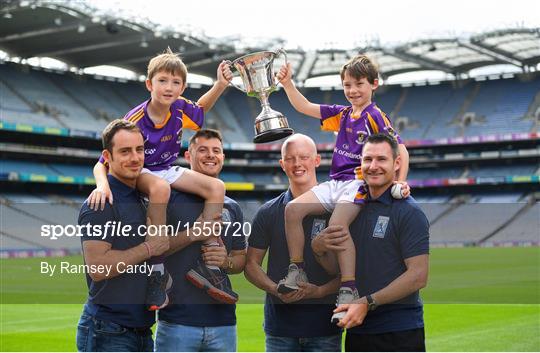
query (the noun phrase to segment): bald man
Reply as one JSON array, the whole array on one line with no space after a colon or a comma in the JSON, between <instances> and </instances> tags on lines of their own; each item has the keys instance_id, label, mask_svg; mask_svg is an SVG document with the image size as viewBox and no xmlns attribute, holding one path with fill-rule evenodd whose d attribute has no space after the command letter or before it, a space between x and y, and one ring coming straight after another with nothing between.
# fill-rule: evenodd
<instances>
[{"instance_id":1,"label":"bald man","mask_svg":"<svg viewBox=\"0 0 540 353\"><path fill-rule=\"evenodd\" d=\"M267 292L265 304L264 327L266 338L266 351L341 351L341 330L329 320L335 307L333 303L340 284L339 279L327 273L316 260L311 249L311 240L323 229L327 227L329 215L321 216L307 217L303 224L306 240L303 254L310 283L301 283L300 289L286 294L277 293L277 282L286 275L289 262L289 255L285 233L284 217L285 207L289 202L317 185L316 169L320 164L321 158L312 139L302 134L295 134L288 138L282 146L280 164L289 181L289 189L263 205L255 216L249 243L245 273L246 278L256 286ZM269 254L266 273L261 266L263 259L268 250Z\"/></svg>"}]
</instances>

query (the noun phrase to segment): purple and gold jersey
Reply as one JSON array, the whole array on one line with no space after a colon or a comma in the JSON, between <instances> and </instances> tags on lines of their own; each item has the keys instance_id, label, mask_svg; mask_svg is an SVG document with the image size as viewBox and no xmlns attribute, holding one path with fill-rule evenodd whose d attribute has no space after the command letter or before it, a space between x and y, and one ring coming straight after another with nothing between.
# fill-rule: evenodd
<instances>
[{"instance_id":1,"label":"purple and gold jersey","mask_svg":"<svg viewBox=\"0 0 540 353\"><path fill-rule=\"evenodd\" d=\"M389 119L383 111L373 102L362 111L359 117L352 117L352 106L330 105L320 105L321 119L321 129L327 131L333 131L338 132L332 158L332 163L330 173L330 178L336 180L340 180L363 179L362 172L360 167L361 163L363 146L368 136L378 133L386 133L397 139L398 143L402 143L401 139L392 127Z\"/></svg>"},{"instance_id":2,"label":"purple and gold jersey","mask_svg":"<svg viewBox=\"0 0 540 353\"><path fill-rule=\"evenodd\" d=\"M140 128L144 138L144 149L145 156L144 167L152 171L156 171L169 169L178 157L180 152L182 132L183 128L194 130L198 130L202 127L204 120L204 112L203 108L187 99L180 97L171 105L169 113L162 124L157 125L148 117L147 107L149 100L142 103L127 113L123 118L134 123ZM103 157L101 157L99 162L104 163Z\"/></svg>"}]
</instances>

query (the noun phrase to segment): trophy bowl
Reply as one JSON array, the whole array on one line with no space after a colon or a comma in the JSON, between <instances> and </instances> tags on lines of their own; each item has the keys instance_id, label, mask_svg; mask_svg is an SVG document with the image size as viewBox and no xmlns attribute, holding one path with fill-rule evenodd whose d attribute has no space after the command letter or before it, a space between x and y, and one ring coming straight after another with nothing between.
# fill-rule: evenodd
<instances>
[{"instance_id":1,"label":"trophy bowl","mask_svg":"<svg viewBox=\"0 0 540 353\"><path fill-rule=\"evenodd\" d=\"M270 94L277 89L277 83L274 75L273 64L275 58L283 54L287 62L286 52L282 49L275 51L265 51L257 52L245 55L229 63L231 69L235 69L238 73L243 83L243 87L230 83L236 88L245 93L249 96L258 98L261 104L262 112L256 117L254 126L255 132L254 143L265 143L275 141L287 137L295 132L288 125L287 118L280 112L271 109L268 99Z\"/></svg>"}]
</instances>

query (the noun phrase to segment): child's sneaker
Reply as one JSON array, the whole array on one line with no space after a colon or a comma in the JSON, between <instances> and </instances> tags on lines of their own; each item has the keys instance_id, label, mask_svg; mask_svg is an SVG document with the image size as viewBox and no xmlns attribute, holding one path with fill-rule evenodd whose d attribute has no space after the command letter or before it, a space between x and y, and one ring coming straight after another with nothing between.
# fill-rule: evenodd
<instances>
[{"instance_id":1,"label":"child's sneaker","mask_svg":"<svg viewBox=\"0 0 540 353\"><path fill-rule=\"evenodd\" d=\"M336 303L336 307L342 304L350 304L359 299L359 295L356 288L344 287L340 287L339 292ZM341 311L343 312L334 313L331 319L332 323L336 324L346 315L347 311Z\"/></svg>"},{"instance_id":2,"label":"child's sneaker","mask_svg":"<svg viewBox=\"0 0 540 353\"><path fill-rule=\"evenodd\" d=\"M167 292L172 286L172 279L168 272L165 270L163 274L159 271L153 271L149 277L146 294L145 302L148 308L148 310L153 311L161 309L168 305L169 301L168 297Z\"/></svg>"},{"instance_id":3,"label":"child's sneaker","mask_svg":"<svg viewBox=\"0 0 540 353\"><path fill-rule=\"evenodd\" d=\"M186 274L186 278L197 287L205 290L210 297L222 303L229 304L235 304L238 300L238 294L233 291L225 274L220 270L209 269L203 262L199 261L198 266L192 269Z\"/></svg>"},{"instance_id":4,"label":"child's sneaker","mask_svg":"<svg viewBox=\"0 0 540 353\"><path fill-rule=\"evenodd\" d=\"M304 270L298 267L295 263L289 264L287 276L278 283L277 291L282 294L286 294L299 289L298 282L308 282L307 276Z\"/></svg>"}]
</instances>

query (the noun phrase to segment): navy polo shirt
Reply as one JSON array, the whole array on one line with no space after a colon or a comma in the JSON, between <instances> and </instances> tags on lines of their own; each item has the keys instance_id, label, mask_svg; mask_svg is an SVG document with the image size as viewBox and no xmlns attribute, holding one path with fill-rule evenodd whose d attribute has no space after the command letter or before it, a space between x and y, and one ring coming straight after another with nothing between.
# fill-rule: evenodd
<instances>
[{"instance_id":1,"label":"navy polo shirt","mask_svg":"<svg viewBox=\"0 0 540 353\"><path fill-rule=\"evenodd\" d=\"M376 292L385 287L407 270L404 259L429 253L429 223L425 215L416 202L412 197L398 200L391 197L390 188L377 199L368 198L367 202L357 218L350 226L351 233L356 249L356 284L361 297ZM349 332L359 334L372 334L401 331L424 327L423 316L423 305L418 291L394 303L380 306L375 310L369 312L362 324L349 330Z\"/></svg>"},{"instance_id":2,"label":"navy polo shirt","mask_svg":"<svg viewBox=\"0 0 540 353\"><path fill-rule=\"evenodd\" d=\"M165 258L165 266L173 278L173 284L169 296L172 304L159 311L158 316L159 320L182 325L204 327L227 326L236 325L235 304L222 304L214 300L203 291L187 281L185 277L188 271L196 266L201 257L201 250L202 242L198 241ZM172 191L168 209L168 223L174 225L180 224L181 230L185 229L184 225L188 222L193 224L202 212L204 207L204 199L191 194ZM233 250L246 250L246 236L242 231L242 227L238 228L238 224L243 225L243 214L238 204L232 199L225 197L224 208L222 216L223 221L231 222L231 226L227 229L223 227L224 232L220 235L228 253Z\"/></svg>"},{"instance_id":3,"label":"navy polo shirt","mask_svg":"<svg viewBox=\"0 0 540 353\"><path fill-rule=\"evenodd\" d=\"M333 294L321 299L309 299L290 304L285 304L278 298L267 293L264 310L265 314L264 328L266 333L270 335L295 338L325 336L338 334L342 331L330 322L337 294ZM269 249L267 271L268 277L276 283L287 275L288 267L290 263L285 230L284 214L286 204L293 199L290 189L276 198L265 203L258 211L253 221L253 227L248 246L259 249ZM311 250L311 239L327 226L329 215L316 217L306 217L303 222L303 226L306 238L304 249L305 270L308 276L309 282L321 286L334 278L326 273L324 269L318 264Z\"/></svg>"},{"instance_id":4,"label":"navy polo shirt","mask_svg":"<svg viewBox=\"0 0 540 353\"><path fill-rule=\"evenodd\" d=\"M144 304L148 278L148 274L138 272L136 273L124 274L98 282L93 281L87 273L86 276L89 293L86 306L90 314L101 320L113 322L122 326L138 328L152 326L155 322L154 313L147 310ZM81 242L92 240L104 241L110 244L112 250L126 250L141 244L146 238L137 233L138 227L146 224L146 209L142 203L137 190L123 183L111 175L108 175L108 180L114 199L114 205L106 204L104 210L95 211L89 208L86 200L79 213L78 225L85 225L89 223L94 226L103 226L108 222L115 222L123 226L130 225L132 230L128 236L120 236L115 233L109 232L104 238L92 230L88 232L83 228Z\"/></svg>"}]
</instances>

